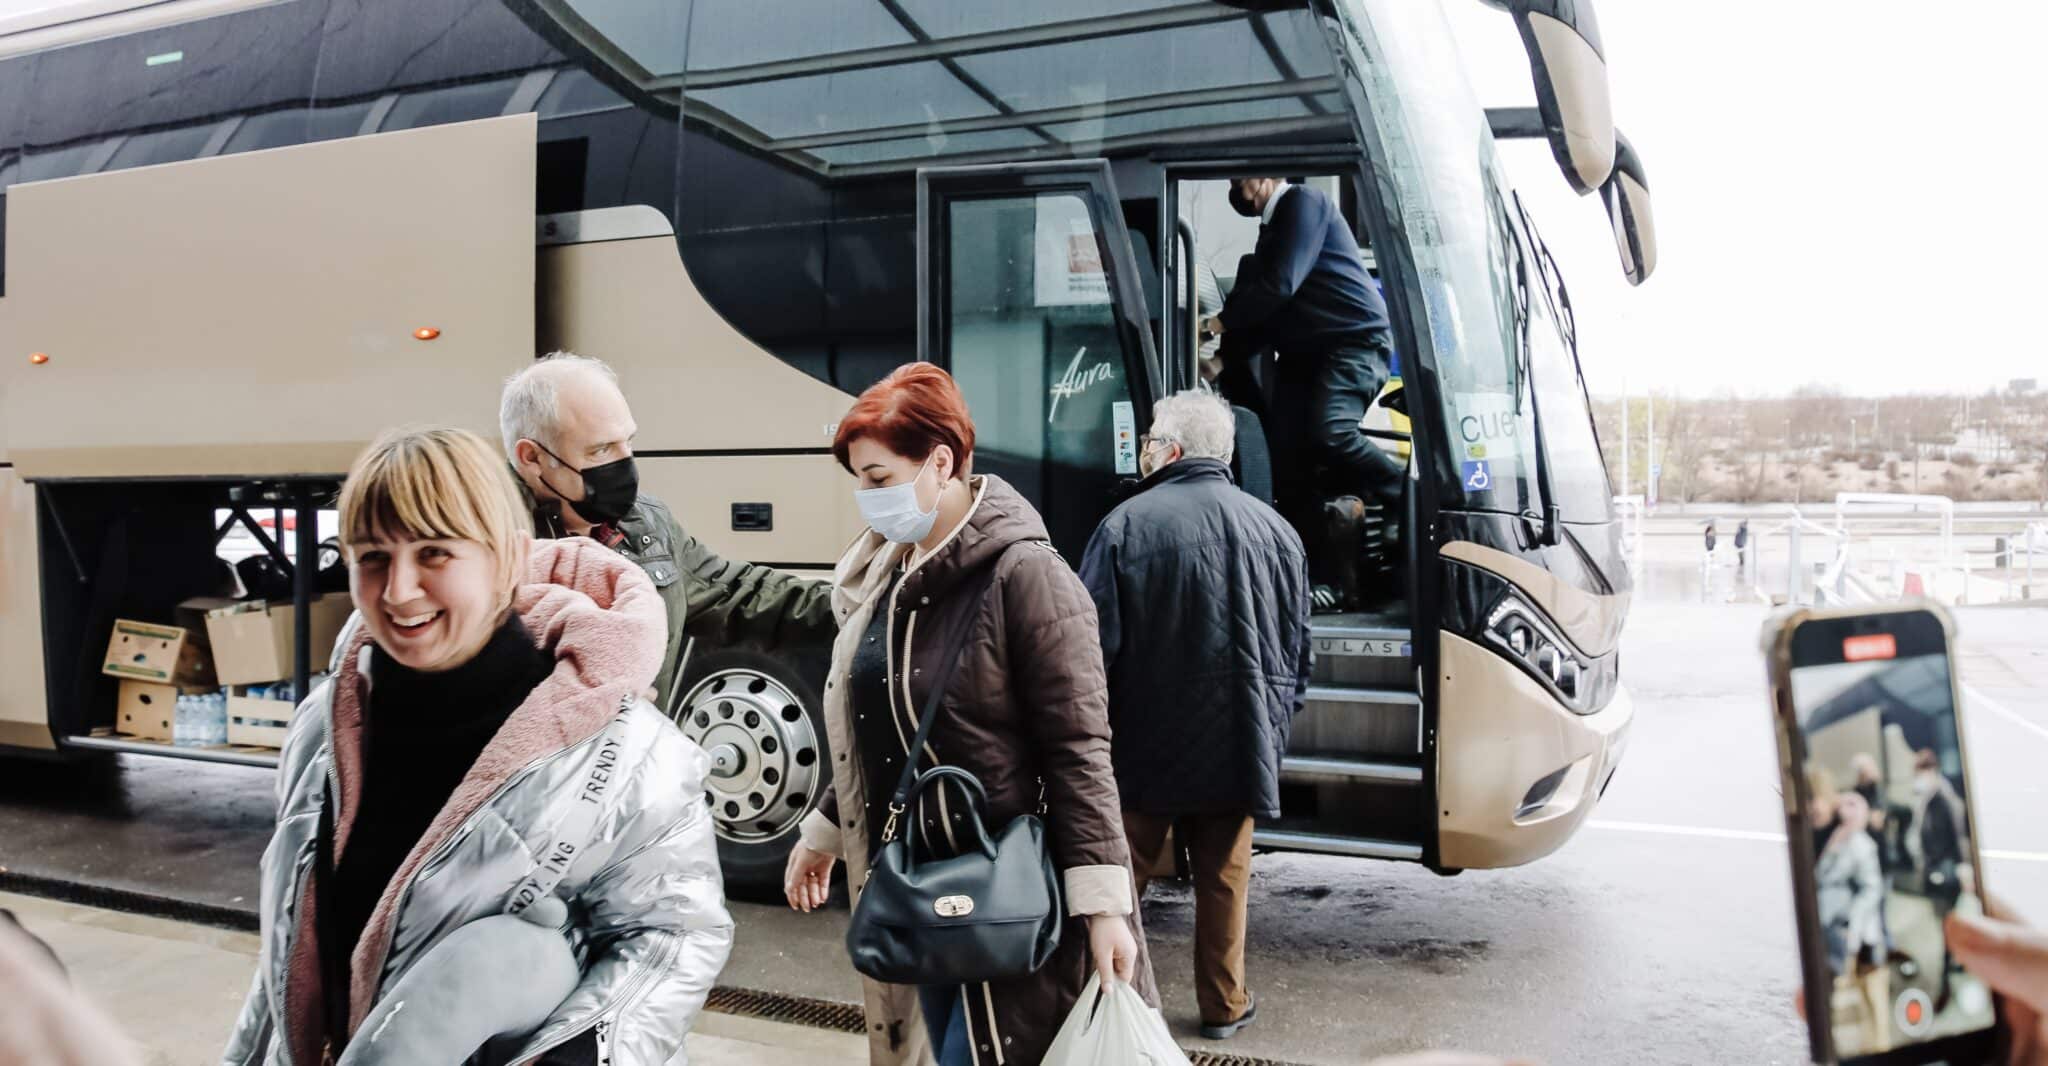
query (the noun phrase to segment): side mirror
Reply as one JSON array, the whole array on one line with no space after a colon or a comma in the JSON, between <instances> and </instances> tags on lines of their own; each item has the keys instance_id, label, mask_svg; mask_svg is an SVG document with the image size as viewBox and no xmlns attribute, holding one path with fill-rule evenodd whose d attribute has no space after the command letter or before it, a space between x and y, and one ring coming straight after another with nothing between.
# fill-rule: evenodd
<instances>
[{"instance_id":1,"label":"side mirror","mask_svg":"<svg viewBox=\"0 0 2048 1066\"><path fill-rule=\"evenodd\" d=\"M1602 42L1591 0L1483 0L1491 6L1512 13L1531 65L1540 117L1555 158L1570 185L1582 196L1604 186L1614 169L1616 153L1611 102Z\"/></svg>"},{"instance_id":2,"label":"side mirror","mask_svg":"<svg viewBox=\"0 0 2048 1066\"><path fill-rule=\"evenodd\" d=\"M1632 285L1640 285L1654 272L1657 262L1656 232L1647 180L1639 158L1626 138L1616 131L1616 154L1614 171L1600 189L1607 210L1626 277Z\"/></svg>"}]
</instances>

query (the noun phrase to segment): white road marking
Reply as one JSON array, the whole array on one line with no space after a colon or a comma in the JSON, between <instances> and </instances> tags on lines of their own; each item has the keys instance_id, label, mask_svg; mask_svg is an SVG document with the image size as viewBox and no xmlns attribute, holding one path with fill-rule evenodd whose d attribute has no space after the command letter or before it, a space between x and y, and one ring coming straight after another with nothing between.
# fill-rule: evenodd
<instances>
[{"instance_id":1,"label":"white road marking","mask_svg":"<svg viewBox=\"0 0 2048 1066\"><path fill-rule=\"evenodd\" d=\"M1964 689L1970 702L1971 709L1986 708L2002 716L2045 740L2048 740L2048 728L2025 717L1986 696L1982 691L1972 686L1964 685Z\"/></svg>"},{"instance_id":2,"label":"white road marking","mask_svg":"<svg viewBox=\"0 0 2048 1066\"><path fill-rule=\"evenodd\" d=\"M1785 843L1785 836L1781 833L1663 824L1591 819L1584 824L1589 828L1599 830L1738 840L1779 844ZM1983 849L1984 858L2008 861L2048 863L2048 853L2030 852L1994 849Z\"/></svg>"}]
</instances>

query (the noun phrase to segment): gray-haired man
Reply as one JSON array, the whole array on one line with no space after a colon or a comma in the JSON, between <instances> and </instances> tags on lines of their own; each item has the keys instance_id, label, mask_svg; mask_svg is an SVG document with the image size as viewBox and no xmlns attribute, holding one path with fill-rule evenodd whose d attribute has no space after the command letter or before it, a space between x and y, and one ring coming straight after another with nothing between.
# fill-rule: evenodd
<instances>
[{"instance_id":1,"label":"gray-haired man","mask_svg":"<svg viewBox=\"0 0 2048 1066\"><path fill-rule=\"evenodd\" d=\"M1224 1039L1251 1023L1255 1008L1243 972L1252 819L1279 815L1278 779L1292 718L1304 702L1311 662L1309 585L1304 548L1297 534L1272 508L1234 486L1228 467L1234 440L1234 417L1217 396L1189 390L1161 401L1141 445L1139 492L1108 515L1091 540L1079 570L1097 605L1109 684L1112 754L1133 861L1141 879L1162 860L1170 829L1189 849L1196 890L1196 987L1205 1038Z\"/></svg>"},{"instance_id":2,"label":"gray-haired man","mask_svg":"<svg viewBox=\"0 0 2048 1066\"><path fill-rule=\"evenodd\" d=\"M683 531L664 502L640 491L633 447L638 428L612 369L600 360L559 351L537 361L507 380L501 399L500 426L507 455L534 502L537 537L588 536L624 554L646 570L659 589L668 612L670 638L658 683L658 707L670 708L685 635L721 645L745 641L772 649L791 641L826 643L836 631L827 585L749 563L724 560Z\"/></svg>"}]
</instances>

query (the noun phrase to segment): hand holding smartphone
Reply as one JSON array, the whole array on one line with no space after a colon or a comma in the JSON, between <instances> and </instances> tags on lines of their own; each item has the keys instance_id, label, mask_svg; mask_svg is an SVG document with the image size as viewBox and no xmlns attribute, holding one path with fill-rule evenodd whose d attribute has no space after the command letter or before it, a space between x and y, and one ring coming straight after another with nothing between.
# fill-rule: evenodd
<instances>
[{"instance_id":1,"label":"hand holding smartphone","mask_svg":"<svg viewBox=\"0 0 2048 1066\"><path fill-rule=\"evenodd\" d=\"M1779 747L1811 1049L1814 1062L1852 1066L1990 1063L1995 1050L1997 1014L1992 990L1958 963L1943 928L1950 913L1983 914L1982 887L1967 766L1961 742L1950 622L1936 607L1917 606L1856 612L1799 610L1777 619L1766 633L1766 652Z\"/></svg>"}]
</instances>

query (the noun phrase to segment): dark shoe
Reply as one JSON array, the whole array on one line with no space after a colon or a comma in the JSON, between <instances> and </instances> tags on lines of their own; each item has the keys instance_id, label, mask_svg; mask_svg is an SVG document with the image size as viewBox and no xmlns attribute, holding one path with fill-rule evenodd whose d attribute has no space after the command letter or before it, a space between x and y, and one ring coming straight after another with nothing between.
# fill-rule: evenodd
<instances>
[{"instance_id":1,"label":"dark shoe","mask_svg":"<svg viewBox=\"0 0 2048 1066\"><path fill-rule=\"evenodd\" d=\"M1256 1000L1254 996L1243 1015L1232 1022L1218 1025L1205 1022L1201 1025L1200 1034L1204 1039L1218 1041L1229 1039L1256 1021Z\"/></svg>"}]
</instances>

